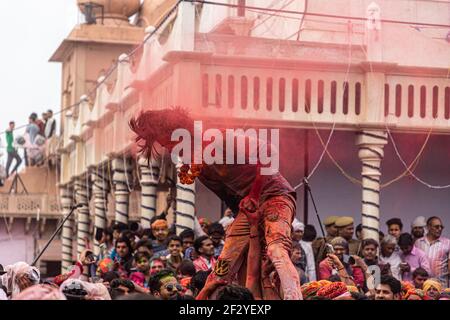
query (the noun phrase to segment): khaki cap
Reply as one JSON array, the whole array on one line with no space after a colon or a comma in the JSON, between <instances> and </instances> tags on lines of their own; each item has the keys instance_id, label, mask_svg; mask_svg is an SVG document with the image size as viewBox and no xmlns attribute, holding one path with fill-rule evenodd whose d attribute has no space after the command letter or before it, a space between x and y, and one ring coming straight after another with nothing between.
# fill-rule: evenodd
<instances>
[{"instance_id":1,"label":"khaki cap","mask_svg":"<svg viewBox=\"0 0 450 320\"><path fill-rule=\"evenodd\" d=\"M337 219L341 217L338 216L330 216L326 218L323 223L325 226L329 226L335 224Z\"/></svg>"},{"instance_id":2,"label":"khaki cap","mask_svg":"<svg viewBox=\"0 0 450 320\"><path fill-rule=\"evenodd\" d=\"M344 227L350 225L354 223L354 219L351 217L339 217L336 221L335 223L336 227Z\"/></svg>"}]
</instances>

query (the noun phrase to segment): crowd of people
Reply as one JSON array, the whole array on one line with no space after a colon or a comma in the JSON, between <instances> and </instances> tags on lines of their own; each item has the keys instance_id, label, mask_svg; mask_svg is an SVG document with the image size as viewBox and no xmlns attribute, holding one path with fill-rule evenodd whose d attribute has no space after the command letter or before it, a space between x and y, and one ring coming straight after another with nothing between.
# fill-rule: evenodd
<instances>
[{"instance_id":1,"label":"crowd of people","mask_svg":"<svg viewBox=\"0 0 450 320\"><path fill-rule=\"evenodd\" d=\"M100 245L95 256L92 247L83 251L79 258L67 272L53 278L41 279L37 268L22 262L0 269L0 299L25 300L35 299L50 300L80 299L95 300L194 300L254 300L252 293L248 288L221 280L211 281L205 286L207 277L213 270L223 248L227 229L233 222L233 213L228 209L221 220L212 223L206 219L195 219L195 230L187 229L176 235L174 226L170 226L164 215L153 218L150 229L142 229L137 222L129 225L113 224L110 228L97 230L96 239ZM292 242L291 259L300 276L303 300L450 300L449 277L450 240L441 236L444 228L440 217L418 217L412 224L410 232L405 232L402 221L398 217L387 221L387 234L380 233L380 242L374 239L362 239L362 228L360 224L355 230L353 218L332 216L326 218L323 223L326 231L326 237L318 237L313 225L305 225L295 218L291 232ZM277 286L277 274L271 276L273 287Z\"/></svg>"},{"instance_id":2,"label":"crowd of people","mask_svg":"<svg viewBox=\"0 0 450 320\"><path fill-rule=\"evenodd\" d=\"M14 135L16 125L14 121L10 121L8 127L5 132L6 146L6 156L7 154L6 166L3 173L0 178L0 180L5 180L11 175L18 170L22 162L22 158L19 154L18 148L23 148L24 152L25 166L33 166L41 164L44 159L44 151L43 151L46 141L56 134L56 122L53 116L53 110L49 110L46 112L42 113L42 118L39 118L37 114L33 113L29 116L28 123L26 127L24 135ZM10 170L14 160L15 162L14 167Z\"/></svg>"},{"instance_id":3,"label":"crowd of people","mask_svg":"<svg viewBox=\"0 0 450 320\"><path fill-rule=\"evenodd\" d=\"M299 272L302 283L303 299L363 299L386 300L450 300L449 273L450 240L442 236L444 227L440 218L435 216L428 218L418 217L413 221L410 232L405 232L401 219L393 218L387 221L388 234L379 231L379 240L362 238L362 224L355 228L353 218L332 216L323 220L326 233L325 238L318 238L314 227L310 225L306 226L296 220L293 224L293 243L292 260Z\"/></svg>"}]
</instances>

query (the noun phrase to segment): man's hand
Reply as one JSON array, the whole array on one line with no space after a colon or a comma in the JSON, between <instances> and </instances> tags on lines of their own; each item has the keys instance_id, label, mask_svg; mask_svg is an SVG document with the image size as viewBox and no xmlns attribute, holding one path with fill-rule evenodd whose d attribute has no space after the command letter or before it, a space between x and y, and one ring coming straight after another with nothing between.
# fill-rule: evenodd
<instances>
[{"instance_id":1,"label":"man's hand","mask_svg":"<svg viewBox=\"0 0 450 320\"><path fill-rule=\"evenodd\" d=\"M213 292L218 288L222 286L224 286L228 284L228 281L224 280L225 279L220 279L216 277L215 277L208 283L205 286L209 292Z\"/></svg>"},{"instance_id":2,"label":"man's hand","mask_svg":"<svg viewBox=\"0 0 450 320\"><path fill-rule=\"evenodd\" d=\"M365 272L367 271L368 267L367 265L362 258L356 255L352 255L352 256L355 261L355 265L359 267Z\"/></svg>"},{"instance_id":3,"label":"man's hand","mask_svg":"<svg viewBox=\"0 0 450 320\"><path fill-rule=\"evenodd\" d=\"M85 248L87 249L91 249L91 241L89 237L85 237L83 238L85 242Z\"/></svg>"},{"instance_id":4,"label":"man's hand","mask_svg":"<svg viewBox=\"0 0 450 320\"><path fill-rule=\"evenodd\" d=\"M251 225L257 225L259 222L260 215L259 214L258 205L257 201L253 198L249 196L247 196L243 199L242 199L239 205L239 209L245 214L248 220Z\"/></svg>"},{"instance_id":5,"label":"man's hand","mask_svg":"<svg viewBox=\"0 0 450 320\"><path fill-rule=\"evenodd\" d=\"M135 291L139 293L148 294L150 292L149 289L142 287L138 284L133 281L131 282L133 283L135 287Z\"/></svg>"},{"instance_id":6,"label":"man's hand","mask_svg":"<svg viewBox=\"0 0 450 320\"><path fill-rule=\"evenodd\" d=\"M369 290L365 295L370 299L368 300L373 300L375 299L376 291L373 289L369 289Z\"/></svg>"},{"instance_id":7,"label":"man's hand","mask_svg":"<svg viewBox=\"0 0 450 320\"><path fill-rule=\"evenodd\" d=\"M343 269L344 267L344 266L338 257L334 254L330 254L326 255L328 256L330 266L333 267L333 266L337 268L338 269Z\"/></svg>"},{"instance_id":8,"label":"man's hand","mask_svg":"<svg viewBox=\"0 0 450 320\"><path fill-rule=\"evenodd\" d=\"M87 266L92 264L95 263L95 259L91 250L85 249L80 255L80 262L83 266Z\"/></svg>"},{"instance_id":9,"label":"man's hand","mask_svg":"<svg viewBox=\"0 0 450 320\"><path fill-rule=\"evenodd\" d=\"M401 272L410 272L411 270L411 268L409 264L407 263L402 263L399 265L400 267Z\"/></svg>"},{"instance_id":10,"label":"man's hand","mask_svg":"<svg viewBox=\"0 0 450 320\"><path fill-rule=\"evenodd\" d=\"M215 291L215 290L221 286L225 286L229 283L225 280L220 278L212 272L208 277L208 278L205 285L201 291L199 293L196 298L196 300L208 300L210 297Z\"/></svg>"},{"instance_id":11,"label":"man's hand","mask_svg":"<svg viewBox=\"0 0 450 320\"><path fill-rule=\"evenodd\" d=\"M31 280L29 278L27 274L20 274L16 279L16 281L19 287L20 291L22 291L27 288L32 286L33 284Z\"/></svg>"}]
</instances>

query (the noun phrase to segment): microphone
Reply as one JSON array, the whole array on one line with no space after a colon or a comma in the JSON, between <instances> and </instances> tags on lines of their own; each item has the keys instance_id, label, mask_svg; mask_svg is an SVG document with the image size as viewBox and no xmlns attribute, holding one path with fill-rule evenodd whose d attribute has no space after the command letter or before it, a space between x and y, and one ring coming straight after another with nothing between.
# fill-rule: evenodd
<instances>
[{"instance_id":1,"label":"microphone","mask_svg":"<svg viewBox=\"0 0 450 320\"><path fill-rule=\"evenodd\" d=\"M80 208L84 205L83 204L79 204L81 203L75 205L71 208L74 209Z\"/></svg>"}]
</instances>

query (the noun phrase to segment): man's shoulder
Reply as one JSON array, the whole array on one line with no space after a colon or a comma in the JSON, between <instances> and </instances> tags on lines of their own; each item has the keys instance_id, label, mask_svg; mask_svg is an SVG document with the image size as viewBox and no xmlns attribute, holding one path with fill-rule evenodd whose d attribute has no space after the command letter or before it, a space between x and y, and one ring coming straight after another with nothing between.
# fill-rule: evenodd
<instances>
[{"instance_id":1,"label":"man's shoulder","mask_svg":"<svg viewBox=\"0 0 450 320\"><path fill-rule=\"evenodd\" d=\"M413 246L413 248L411 252L412 255L421 256L426 256L426 254L424 250L416 246Z\"/></svg>"},{"instance_id":2,"label":"man's shoulder","mask_svg":"<svg viewBox=\"0 0 450 320\"><path fill-rule=\"evenodd\" d=\"M323 259L323 260L319 262L319 268L325 268L330 269L330 265L327 260L329 258L327 258Z\"/></svg>"},{"instance_id":3,"label":"man's shoulder","mask_svg":"<svg viewBox=\"0 0 450 320\"><path fill-rule=\"evenodd\" d=\"M442 242L447 249L448 250L450 251L450 239L445 237L440 237L440 241L442 241Z\"/></svg>"},{"instance_id":4,"label":"man's shoulder","mask_svg":"<svg viewBox=\"0 0 450 320\"><path fill-rule=\"evenodd\" d=\"M420 237L422 238L418 238L415 243L416 244L425 243L426 242L426 238L424 237Z\"/></svg>"},{"instance_id":5,"label":"man's shoulder","mask_svg":"<svg viewBox=\"0 0 450 320\"><path fill-rule=\"evenodd\" d=\"M315 245L319 245L326 242L325 238L321 237L320 238L316 238L316 239L312 241L312 245L315 246Z\"/></svg>"},{"instance_id":6,"label":"man's shoulder","mask_svg":"<svg viewBox=\"0 0 450 320\"><path fill-rule=\"evenodd\" d=\"M307 242L302 240L299 242L301 246L303 246L307 248L312 248L312 244L311 242Z\"/></svg>"},{"instance_id":7,"label":"man's shoulder","mask_svg":"<svg viewBox=\"0 0 450 320\"><path fill-rule=\"evenodd\" d=\"M401 261L401 254L398 252L394 251L391 256L394 261Z\"/></svg>"}]
</instances>

